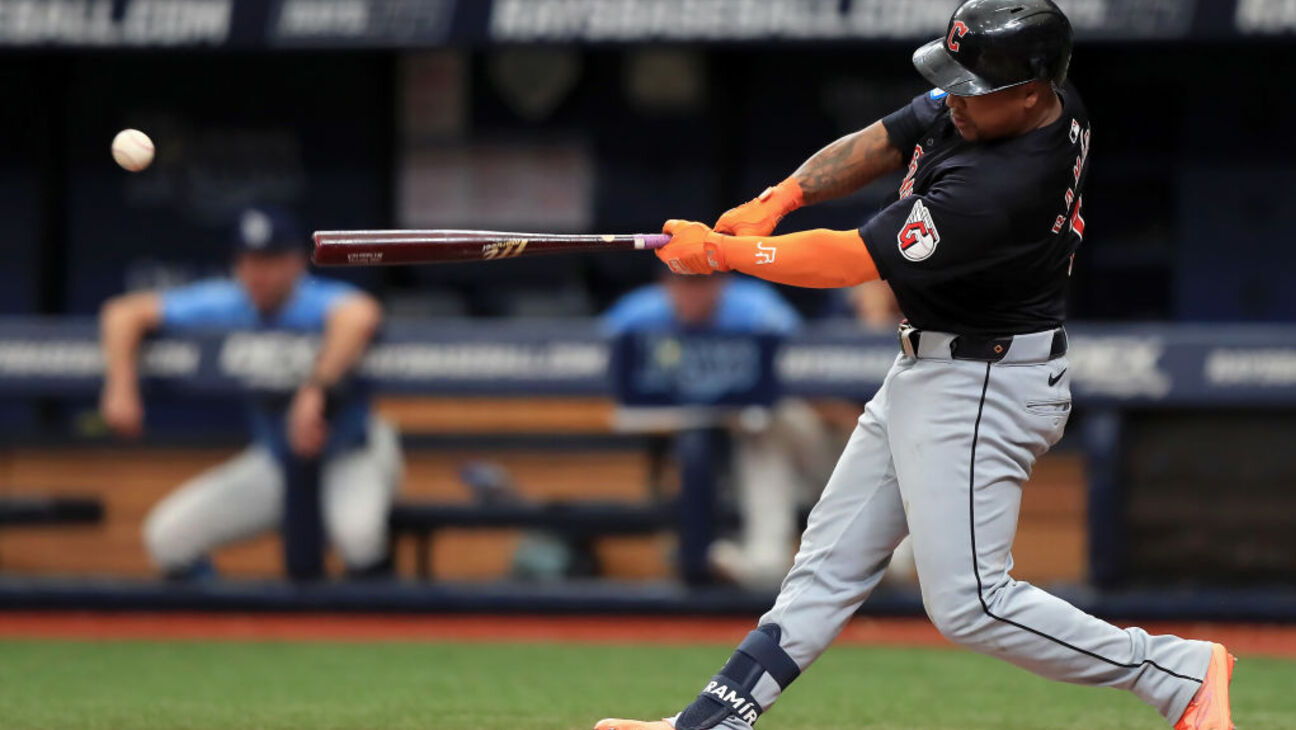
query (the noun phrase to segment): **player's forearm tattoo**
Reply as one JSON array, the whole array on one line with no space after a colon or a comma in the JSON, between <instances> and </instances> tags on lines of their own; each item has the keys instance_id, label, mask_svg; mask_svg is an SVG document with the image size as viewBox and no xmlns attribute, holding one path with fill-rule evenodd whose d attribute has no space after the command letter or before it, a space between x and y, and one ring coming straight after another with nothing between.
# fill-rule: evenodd
<instances>
[{"instance_id":1,"label":"player's forearm tattoo","mask_svg":"<svg viewBox=\"0 0 1296 730\"><path fill-rule=\"evenodd\" d=\"M885 174L900 169L903 163L902 153L891 146L884 125L879 121L862 130L845 136L829 144L810 158L797 169L794 176L801 187L806 205L838 198L851 193Z\"/></svg>"}]
</instances>

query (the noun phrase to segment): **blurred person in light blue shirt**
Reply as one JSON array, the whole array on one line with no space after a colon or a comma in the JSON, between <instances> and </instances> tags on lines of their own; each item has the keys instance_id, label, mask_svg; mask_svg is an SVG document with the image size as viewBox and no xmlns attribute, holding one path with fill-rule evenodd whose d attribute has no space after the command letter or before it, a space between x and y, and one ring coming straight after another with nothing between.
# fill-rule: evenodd
<instances>
[{"instance_id":1,"label":"blurred person in light blue shirt","mask_svg":"<svg viewBox=\"0 0 1296 730\"><path fill-rule=\"evenodd\" d=\"M213 549L275 529L282 519L287 458L321 458L321 501L326 532L350 571L360 575L384 571L387 564L387 517L401 471L401 458L395 430L371 415L368 392L347 382L348 376L363 355L382 321L381 308L372 297L349 284L308 275L303 236L290 216L274 209L254 208L242 212L234 231L234 278L202 281L165 291L127 294L107 301L101 312L101 340L106 366L100 412L111 430L124 437L139 437L144 429L144 409L139 390L136 362L140 341L149 331L175 334L238 331L278 331L322 336L319 351L309 377L289 397L248 392L246 396L252 444L236 457L192 478L154 507L144 524L144 542L154 562L167 575L184 576L201 569Z\"/></svg>"},{"instance_id":2,"label":"blurred person in light blue shirt","mask_svg":"<svg viewBox=\"0 0 1296 730\"><path fill-rule=\"evenodd\" d=\"M834 459L833 442L816 412L799 399L784 398L770 410L770 419L743 419L729 430L734 444L734 482L743 527L737 540L715 540L709 552L711 567L720 576L754 589L774 589L790 567L795 546L798 502L814 497ZM770 284L736 275L681 276L665 272L661 281L627 293L602 315L601 325L605 335L616 336L632 332L663 332L791 335L801 329L801 318Z\"/></svg>"},{"instance_id":3,"label":"blurred person in light blue shirt","mask_svg":"<svg viewBox=\"0 0 1296 730\"><path fill-rule=\"evenodd\" d=\"M709 331L752 334L789 334L801 328L801 319L796 310L781 297L775 288L764 282L739 276L688 277L669 274L659 283L641 287L623 296L602 316L602 324L606 333L614 335L632 331Z\"/></svg>"}]
</instances>

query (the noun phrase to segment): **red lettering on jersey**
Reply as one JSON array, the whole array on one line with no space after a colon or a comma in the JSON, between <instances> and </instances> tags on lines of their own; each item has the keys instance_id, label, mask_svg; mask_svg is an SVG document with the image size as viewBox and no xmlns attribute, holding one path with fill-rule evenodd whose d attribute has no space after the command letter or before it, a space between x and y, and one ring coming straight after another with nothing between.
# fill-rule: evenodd
<instances>
[{"instance_id":1,"label":"red lettering on jersey","mask_svg":"<svg viewBox=\"0 0 1296 730\"><path fill-rule=\"evenodd\" d=\"M1083 202L1082 195L1077 203L1071 218L1070 226L1071 230L1075 232L1078 237L1083 238L1085 222L1081 214L1081 209Z\"/></svg>"},{"instance_id":2,"label":"red lettering on jersey","mask_svg":"<svg viewBox=\"0 0 1296 730\"><path fill-rule=\"evenodd\" d=\"M906 174L899 189L899 199L903 199L909 196L912 192L914 184L914 179L918 166L919 159L923 156L924 151L921 145L916 145Z\"/></svg>"},{"instance_id":3,"label":"red lettering on jersey","mask_svg":"<svg viewBox=\"0 0 1296 730\"><path fill-rule=\"evenodd\" d=\"M1077 156L1076 161L1072 171L1075 184L1079 185L1079 181L1090 150L1090 136L1091 128L1086 128L1080 137L1081 153Z\"/></svg>"},{"instance_id":4,"label":"red lettering on jersey","mask_svg":"<svg viewBox=\"0 0 1296 730\"><path fill-rule=\"evenodd\" d=\"M901 250L905 250L917 243L920 237L926 237L931 236L931 231L924 221L916 221L906 225L899 235L900 246Z\"/></svg>"},{"instance_id":5,"label":"red lettering on jersey","mask_svg":"<svg viewBox=\"0 0 1296 730\"><path fill-rule=\"evenodd\" d=\"M1063 213L1056 218L1052 228L1053 235L1059 233L1070 218L1070 229L1075 232L1077 236L1083 238L1084 220L1080 212L1080 203L1077 199L1076 190L1084 173L1090 149L1091 129L1087 128L1081 129L1078 122L1073 119L1070 135L1073 145L1078 145L1080 149L1071 170L1074 186L1066 190L1064 197L1065 204ZM1071 208L1074 201L1075 207Z\"/></svg>"},{"instance_id":6,"label":"red lettering on jersey","mask_svg":"<svg viewBox=\"0 0 1296 730\"><path fill-rule=\"evenodd\" d=\"M950 32L947 38L947 47L952 52L958 52L960 49L960 44L955 38L956 34L960 38L967 33L969 29L963 21L955 21L951 27Z\"/></svg>"}]
</instances>

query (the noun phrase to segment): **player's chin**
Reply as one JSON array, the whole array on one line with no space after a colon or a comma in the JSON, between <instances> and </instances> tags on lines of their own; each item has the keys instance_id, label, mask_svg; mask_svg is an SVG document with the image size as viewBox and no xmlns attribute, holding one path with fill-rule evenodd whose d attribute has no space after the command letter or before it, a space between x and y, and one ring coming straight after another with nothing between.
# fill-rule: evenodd
<instances>
[{"instance_id":1,"label":"player's chin","mask_svg":"<svg viewBox=\"0 0 1296 730\"><path fill-rule=\"evenodd\" d=\"M980 136L976 128L969 125L960 125L956 123L956 130L965 141L974 142L978 141Z\"/></svg>"}]
</instances>

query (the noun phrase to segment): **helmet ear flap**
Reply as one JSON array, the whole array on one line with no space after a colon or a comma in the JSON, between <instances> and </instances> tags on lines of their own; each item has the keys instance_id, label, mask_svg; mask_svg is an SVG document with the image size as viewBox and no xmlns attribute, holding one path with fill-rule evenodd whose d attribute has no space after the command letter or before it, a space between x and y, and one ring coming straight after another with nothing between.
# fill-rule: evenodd
<instances>
[{"instance_id":1,"label":"helmet ear flap","mask_svg":"<svg viewBox=\"0 0 1296 730\"><path fill-rule=\"evenodd\" d=\"M1050 81L1054 85L1063 83L1067 77L1070 58L1069 53L1062 59L1059 67L1051 67L1049 60L1042 53L1031 58L1031 68L1037 79Z\"/></svg>"},{"instance_id":2,"label":"helmet ear flap","mask_svg":"<svg viewBox=\"0 0 1296 730\"><path fill-rule=\"evenodd\" d=\"M1048 78L1049 72L1047 61L1042 55L1036 54L1030 60L1030 69L1035 79L1043 79Z\"/></svg>"},{"instance_id":3,"label":"helmet ear flap","mask_svg":"<svg viewBox=\"0 0 1296 730\"><path fill-rule=\"evenodd\" d=\"M1068 76L1071 57L1070 51L1068 51L1062 59L1059 67L1053 79L1054 84L1060 84L1066 81Z\"/></svg>"}]
</instances>

